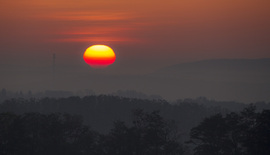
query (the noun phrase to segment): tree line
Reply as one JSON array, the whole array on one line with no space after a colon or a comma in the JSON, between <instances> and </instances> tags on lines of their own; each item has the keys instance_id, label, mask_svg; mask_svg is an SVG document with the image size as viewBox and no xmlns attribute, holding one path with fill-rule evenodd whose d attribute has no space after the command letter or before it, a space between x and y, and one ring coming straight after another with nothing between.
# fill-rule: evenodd
<instances>
[{"instance_id":1,"label":"tree line","mask_svg":"<svg viewBox=\"0 0 270 155\"><path fill-rule=\"evenodd\" d=\"M93 130L88 126L84 125L82 117L77 115L53 113L51 114L27 113L20 115L9 113L0 113L0 155L7 155L13 154L32 155L62 154L71 155L124 155L128 154L141 155L182 155L186 154L205 155L266 155L270 154L270 110L264 110L261 112L255 112L255 107L251 106L238 113L230 113L225 115L217 114L206 118L190 131L190 140L186 142L192 150L191 153L185 144L179 141L181 135L174 121L168 121L161 117L158 111L154 111L150 113L145 112L141 109L137 109L133 111L133 120L129 126L124 121L115 121L112 128L106 135Z\"/></svg>"},{"instance_id":2,"label":"tree line","mask_svg":"<svg viewBox=\"0 0 270 155\"><path fill-rule=\"evenodd\" d=\"M270 110L264 110L261 112L255 112L256 106L251 106L238 113L233 112L225 115L216 114L210 117L205 118L199 125L191 129L190 136L191 140L188 142L195 145L194 150L195 154L202 155L256 155L265 155L270 154Z\"/></svg>"},{"instance_id":3,"label":"tree line","mask_svg":"<svg viewBox=\"0 0 270 155\"><path fill-rule=\"evenodd\" d=\"M87 126L83 124L83 120L81 116L68 114L56 114L24 113L26 114L19 115L8 113L0 113L0 154L3 155L17 154L26 155L57 155L61 154L70 155L124 155L128 154L141 155L179 155L184 153L183 146L178 141L178 134L174 127L173 129L174 123L166 121L160 116L158 111L147 113L140 109L136 109L133 113L134 118L131 125L127 126L123 121L115 121L113 127L108 134L102 134L92 130Z\"/></svg>"},{"instance_id":4,"label":"tree line","mask_svg":"<svg viewBox=\"0 0 270 155\"><path fill-rule=\"evenodd\" d=\"M7 100L0 104L0 154L45 154L79 154L122 155L127 154L142 155L146 154L165 155L184 155L188 154L205 155L246 155L257 154L259 155L270 154L269 146L270 138L270 111L266 109L260 110L256 110L254 105L244 107L241 111L231 112L229 110L218 107L209 107L190 101L183 101L173 104L171 104L164 100L147 100L124 98L113 96L100 95L100 96L73 97L56 99L55 98L31 99L15 99Z\"/></svg>"}]
</instances>

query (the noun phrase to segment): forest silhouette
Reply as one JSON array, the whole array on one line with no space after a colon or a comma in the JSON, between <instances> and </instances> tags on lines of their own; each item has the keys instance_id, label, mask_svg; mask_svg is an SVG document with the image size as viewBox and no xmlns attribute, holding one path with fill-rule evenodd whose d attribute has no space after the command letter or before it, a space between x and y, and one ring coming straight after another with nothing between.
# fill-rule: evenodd
<instances>
[{"instance_id":1,"label":"forest silhouette","mask_svg":"<svg viewBox=\"0 0 270 155\"><path fill-rule=\"evenodd\" d=\"M20 98L6 100L0 104L0 154L6 155L13 154L45 154L63 154L82 155L86 154L101 155L124 155L128 154L141 155L182 155L195 154L202 155L206 154L215 155L244 155L255 154L262 155L270 153L269 145L270 139L269 133L270 129L270 110L264 109L255 109L261 104L247 105L240 110L233 111L217 106L206 106L198 102L206 102L213 103L202 98L197 100L198 104L193 100L180 100L173 104L161 99L155 100L138 99L104 95L95 96L59 98L26 99Z\"/></svg>"}]
</instances>

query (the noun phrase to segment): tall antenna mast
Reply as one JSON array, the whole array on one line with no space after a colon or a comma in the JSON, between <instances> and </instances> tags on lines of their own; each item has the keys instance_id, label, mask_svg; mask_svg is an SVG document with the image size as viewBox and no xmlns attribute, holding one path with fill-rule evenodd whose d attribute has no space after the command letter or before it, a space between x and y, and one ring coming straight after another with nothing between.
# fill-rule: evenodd
<instances>
[{"instance_id":1,"label":"tall antenna mast","mask_svg":"<svg viewBox=\"0 0 270 155\"><path fill-rule=\"evenodd\" d=\"M55 62L56 56L54 52L53 55L53 63L52 70L53 74L52 81L52 90L54 88L55 82Z\"/></svg>"}]
</instances>

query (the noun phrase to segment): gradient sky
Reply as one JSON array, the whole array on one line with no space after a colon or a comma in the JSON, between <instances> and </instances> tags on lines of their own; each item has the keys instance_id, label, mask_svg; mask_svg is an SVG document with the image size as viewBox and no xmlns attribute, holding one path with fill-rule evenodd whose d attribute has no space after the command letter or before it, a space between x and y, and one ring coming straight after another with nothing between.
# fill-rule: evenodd
<instances>
[{"instance_id":1,"label":"gradient sky","mask_svg":"<svg viewBox=\"0 0 270 155\"><path fill-rule=\"evenodd\" d=\"M84 50L91 45L96 44L106 44L112 47L115 51L117 58L113 68L115 72L132 73L153 71L155 69L168 65L205 59L222 58L270 58L270 0L264 0L149 0L39 0L14 0L10 1L6 0L0 0L0 22L0 57L1 67L9 65L14 66L43 66L50 65L52 61L52 54L56 53L58 65L75 66L86 66L82 57Z\"/></svg>"}]
</instances>

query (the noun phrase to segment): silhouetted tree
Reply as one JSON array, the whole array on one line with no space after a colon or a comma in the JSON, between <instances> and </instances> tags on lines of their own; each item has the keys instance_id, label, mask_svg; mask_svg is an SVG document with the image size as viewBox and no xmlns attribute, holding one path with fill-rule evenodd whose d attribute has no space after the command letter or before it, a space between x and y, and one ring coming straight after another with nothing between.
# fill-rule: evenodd
<instances>
[{"instance_id":1,"label":"silhouetted tree","mask_svg":"<svg viewBox=\"0 0 270 155\"><path fill-rule=\"evenodd\" d=\"M166 121L160 116L158 110L151 113L146 113L141 110L142 109L138 109L134 111L134 119L132 125L129 127L126 126L124 122L119 121L114 123L114 127L109 133L106 145L107 147L107 153L111 155L123 155L127 154L144 155L148 155L179 154L183 154L183 149L181 144L177 141L179 137L172 137L173 130L167 121Z\"/></svg>"},{"instance_id":2,"label":"silhouetted tree","mask_svg":"<svg viewBox=\"0 0 270 155\"><path fill-rule=\"evenodd\" d=\"M47 154L55 155L64 154L69 155L73 155L75 154L80 155L93 153L94 149L89 151L89 148L95 148L94 144L96 140L97 135L93 132L87 127L82 124L82 120L80 116L75 115L63 114L51 114L47 115L36 113L27 113L23 115L16 115L8 113L2 113L0 116L0 154L6 155L14 154L37 155L35 154L44 155L49 155Z\"/></svg>"},{"instance_id":3,"label":"silhouetted tree","mask_svg":"<svg viewBox=\"0 0 270 155\"><path fill-rule=\"evenodd\" d=\"M246 136L243 142L244 147L245 145L246 150L246 154L251 155L257 154L264 155L269 155L270 153L270 147L269 149L270 143L270 110L264 110L260 113L257 113L255 116L255 120L250 120L251 122L249 125L249 126L246 131Z\"/></svg>"},{"instance_id":4,"label":"silhouetted tree","mask_svg":"<svg viewBox=\"0 0 270 155\"><path fill-rule=\"evenodd\" d=\"M234 113L227 114L225 117L220 114L217 114L207 118L196 127L192 128L190 135L191 141L195 146L194 153L200 155L208 154L215 155L225 155L229 154L234 155L249 155L256 154L265 155L270 153L269 145L270 137L269 135L270 131L270 110L265 110L260 113L255 113L255 107L251 105L247 108L245 108L240 114Z\"/></svg>"},{"instance_id":5,"label":"silhouetted tree","mask_svg":"<svg viewBox=\"0 0 270 155\"><path fill-rule=\"evenodd\" d=\"M0 154L5 155L14 154L18 153L18 151L22 149L21 144L23 141L22 134L23 136L23 130L21 130L21 124L17 115L9 113L1 113L0 116Z\"/></svg>"}]
</instances>

